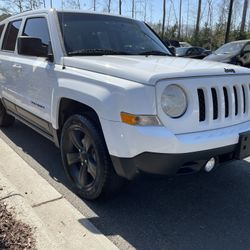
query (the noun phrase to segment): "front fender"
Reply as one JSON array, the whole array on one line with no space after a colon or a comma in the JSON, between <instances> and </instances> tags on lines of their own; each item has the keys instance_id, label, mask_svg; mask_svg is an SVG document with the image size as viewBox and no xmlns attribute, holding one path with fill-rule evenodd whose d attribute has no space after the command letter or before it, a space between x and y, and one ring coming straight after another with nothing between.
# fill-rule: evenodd
<instances>
[{"instance_id":1,"label":"front fender","mask_svg":"<svg viewBox=\"0 0 250 250\"><path fill-rule=\"evenodd\" d=\"M155 90L155 86L149 86L113 77L88 72L88 74L92 74L92 77L87 77L82 74L65 74L65 77L58 78L58 86L54 89L52 99L52 107L51 116L52 124L55 129L59 128L58 120L60 107L60 100L63 98L67 98L84 104L92 108L96 112L100 119L103 119L113 121L120 121L120 112L123 111L136 114L156 114Z\"/></svg>"}]
</instances>

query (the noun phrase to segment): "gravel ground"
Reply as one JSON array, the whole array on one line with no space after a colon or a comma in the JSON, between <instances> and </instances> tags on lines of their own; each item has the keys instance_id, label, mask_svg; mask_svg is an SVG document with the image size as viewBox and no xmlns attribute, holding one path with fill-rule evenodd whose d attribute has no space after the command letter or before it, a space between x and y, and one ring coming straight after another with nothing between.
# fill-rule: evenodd
<instances>
[{"instance_id":1,"label":"gravel ground","mask_svg":"<svg viewBox=\"0 0 250 250\"><path fill-rule=\"evenodd\" d=\"M9 249L13 250L26 249L36 249L35 245L35 241L33 236L32 229L30 226L23 223L15 218L15 214L13 209L9 209L4 203L0 201L0 249Z\"/></svg>"}]
</instances>

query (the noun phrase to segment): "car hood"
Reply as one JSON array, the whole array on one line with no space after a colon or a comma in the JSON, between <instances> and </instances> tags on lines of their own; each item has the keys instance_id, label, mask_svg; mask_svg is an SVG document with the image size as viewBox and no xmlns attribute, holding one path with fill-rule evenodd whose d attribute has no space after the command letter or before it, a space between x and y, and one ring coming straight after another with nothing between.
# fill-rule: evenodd
<instances>
[{"instance_id":1,"label":"car hood","mask_svg":"<svg viewBox=\"0 0 250 250\"><path fill-rule=\"evenodd\" d=\"M239 54L237 53L230 54L232 53L228 54L212 54L208 55L205 59L204 57L204 60L209 60L213 61L222 62L228 60L229 60Z\"/></svg>"},{"instance_id":2,"label":"car hood","mask_svg":"<svg viewBox=\"0 0 250 250\"><path fill-rule=\"evenodd\" d=\"M164 79L181 78L186 77L220 75L231 74L231 72L227 73L225 72L225 68L235 69L232 74L239 73L239 74L244 73L250 74L250 70L246 68L209 61L198 60L168 56L129 56L117 55L115 56L86 56L64 57L64 66L77 68L98 73L112 76L144 84L154 85L160 80Z\"/></svg>"}]
</instances>

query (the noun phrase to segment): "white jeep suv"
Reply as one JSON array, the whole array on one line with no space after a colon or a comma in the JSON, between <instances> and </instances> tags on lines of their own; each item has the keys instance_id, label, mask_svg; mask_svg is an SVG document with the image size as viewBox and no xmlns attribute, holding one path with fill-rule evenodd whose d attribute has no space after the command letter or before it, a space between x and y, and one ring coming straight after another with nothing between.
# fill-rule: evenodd
<instances>
[{"instance_id":1,"label":"white jeep suv","mask_svg":"<svg viewBox=\"0 0 250 250\"><path fill-rule=\"evenodd\" d=\"M190 170L200 170L205 166L208 171L215 165L225 161L244 158L250 154L250 69L213 62L208 62L174 57L168 49L157 36L145 23L131 19L112 15L78 12L62 12L53 9L27 12L9 18L0 23L0 126L11 126L16 118L54 142L60 148L65 172L74 185L79 195L86 199L95 199L102 195L109 194L118 188L124 179L131 179L140 171L158 174L173 174Z\"/></svg>"}]
</instances>

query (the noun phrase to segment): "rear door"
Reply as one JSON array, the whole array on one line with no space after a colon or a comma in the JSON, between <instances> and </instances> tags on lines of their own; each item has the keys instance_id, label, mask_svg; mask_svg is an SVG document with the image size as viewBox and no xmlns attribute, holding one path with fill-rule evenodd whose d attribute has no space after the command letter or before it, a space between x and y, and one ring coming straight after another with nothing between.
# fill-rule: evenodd
<instances>
[{"instance_id":1,"label":"rear door","mask_svg":"<svg viewBox=\"0 0 250 250\"><path fill-rule=\"evenodd\" d=\"M15 51L17 38L21 27L22 19L17 19L19 20L10 21L7 25L2 41L0 56L0 80L1 98L12 100L13 102L19 98L18 87L17 83L18 81L18 77L20 69L17 68L15 62L17 58Z\"/></svg>"}]
</instances>

